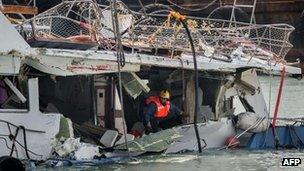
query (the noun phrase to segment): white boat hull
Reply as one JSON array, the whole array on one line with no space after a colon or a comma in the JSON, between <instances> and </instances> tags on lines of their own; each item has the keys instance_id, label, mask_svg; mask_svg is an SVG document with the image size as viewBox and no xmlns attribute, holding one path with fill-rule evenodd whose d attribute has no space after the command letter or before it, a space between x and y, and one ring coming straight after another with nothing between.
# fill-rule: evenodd
<instances>
[{"instance_id":1,"label":"white boat hull","mask_svg":"<svg viewBox=\"0 0 304 171\"><path fill-rule=\"evenodd\" d=\"M220 148L225 146L226 139L229 137L237 135L236 134L236 132L231 120L222 119L224 120L217 122L215 122L211 121L207 123L199 123L197 124L200 137L202 146L205 149ZM176 153L186 151L198 151L197 141L193 125L189 125L185 126L182 126L178 129L182 137L178 139L172 144L168 148L165 153Z\"/></svg>"},{"instance_id":2,"label":"white boat hull","mask_svg":"<svg viewBox=\"0 0 304 171\"><path fill-rule=\"evenodd\" d=\"M4 135L15 135L16 133L17 127L8 124L2 121L8 121L13 124L17 126L23 125L26 129L26 136L25 138L30 159L41 160L45 160L51 156L52 148L51 144L52 140L56 135L59 131L60 115L58 114L48 114L36 113L38 114L30 113L19 113L15 112L13 113L1 113L0 130L0 156L8 156L11 154L11 150L13 143L8 136L1 136ZM26 159L28 158L26 154L23 130L19 129L16 139L19 143L15 143L16 149L12 151L12 156L21 159Z\"/></svg>"},{"instance_id":3,"label":"white boat hull","mask_svg":"<svg viewBox=\"0 0 304 171\"><path fill-rule=\"evenodd\" d=\"M51 156L52 148L51 144L53 140L59 132L60 128L61 115L57 113L51 114L44 114L39 111L39 106L38 79L37 78L33 79L29 79L28 83L29 93L28 103L29 105L28 109L0 109L0 156L7 156L12 153L12 156L21 159L26 159L28 158L38 160L45 160ZM15 147L13 153L11 150L15 141ZM27 157L25 146L27 145L28 156ZM25 135L22 128L22 127L25 128ZM17 133L18 126L19 128Z\"/></svg>"}]
</instances>

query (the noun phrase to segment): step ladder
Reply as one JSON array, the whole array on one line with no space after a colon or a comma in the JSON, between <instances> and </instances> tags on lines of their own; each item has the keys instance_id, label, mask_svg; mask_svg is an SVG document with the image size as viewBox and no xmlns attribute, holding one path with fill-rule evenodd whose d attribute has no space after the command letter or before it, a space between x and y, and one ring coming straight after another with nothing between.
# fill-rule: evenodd
<instances>
[{"instance_id":1,"label":"step ladder","mask_svg":"<svg viewBox=\"0 0 304 171\"><path fill-rule=\"evenodd\" d=\"M232 26L231 22L232 23L236 24L234 25L236 28L237 23L235 13L235 9L238 8L242 9L243 8L247 9L251 9L251 13L249 26L250 25L255 24L255 15L254 17L257 1L258 0L234 0L233 6L231 14L230 22L229 26L230 30ZM251 33L251 29L249 28L246 34L247 34L249 37ZM250 62L253 56L253 55L250 51L251 57L248 61L248 63ZM259 40L258 46L260 45L260 41ZM243 33L242 33L242 34L246 35Z\"/></svg>"},{"instance_id":2,"label":"step ladder","mask_svg":"<svg viewBox=\"0 0 304 171\"><path fill-rule=\"evenodd\" d=\"M255 19L254 15L256 7L257 0L241 0L244 3L242 4L237 2L239 1L238 0L234 0L233 7L232 9L230 21L233 22L233 21L236 22L235 12L235 8L244 8L251 9L251 11L250 24L251 24L255 23ZM244 4L245 2L247 3L245 4Z\"/></svg>"}]
</instances>

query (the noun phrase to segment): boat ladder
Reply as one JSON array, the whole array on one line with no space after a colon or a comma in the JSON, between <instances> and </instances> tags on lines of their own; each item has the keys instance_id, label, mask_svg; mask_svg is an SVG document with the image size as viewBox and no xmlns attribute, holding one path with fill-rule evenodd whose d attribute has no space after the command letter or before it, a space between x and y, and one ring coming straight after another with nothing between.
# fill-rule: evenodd
<instances>
[{"instance_id":1,"label":"boat ladder","mask_svg":"<svg viewBox=\"0 0 304 171\"><path fill-rule=\"evenodd\" d=\"M256 7L257 0L245 0L247 1L241 0L241 2L238 2L238 0L234 0L234 2L232 8L231 16L230 20L231 22L236 21L235 12L235 8L244 8L251 9L251 11L250 24L251 24L255 23L255 19L254 15Z\"/></svg>"}]
</instances>

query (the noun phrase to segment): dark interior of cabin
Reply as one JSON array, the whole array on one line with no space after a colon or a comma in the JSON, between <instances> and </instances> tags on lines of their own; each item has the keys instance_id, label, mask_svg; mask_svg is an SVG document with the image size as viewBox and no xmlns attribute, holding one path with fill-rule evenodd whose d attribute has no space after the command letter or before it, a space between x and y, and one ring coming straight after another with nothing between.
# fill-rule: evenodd
<instances>
[{"instance_id":1,"label":"dark interior of cabin","mask_svg":"<svg viewBox=\"0 0 304 171\"><path fill-rule=\"evenodd\" d=\"M43 74L39 76L39 96L40 110L45 113L60 113L69 118L75 123L79 124L88 123L95 124L108 129L115 129L115 117L121 116L121 110L115 109L115 98L119 97L115 93L119 94L118 78L116 74L106 74L94 76L71 76L63 77ZM143 91L135 97L126 90L128 88L137 91L138 86L128 87L126 83L122 85L124 113L126 120L126 124L129 132L136 122L141 122L145 107L145 99L152 95L157 95L163 89L170 91L170 101L181 110L188 115L194 107L194 88L193 71L154 67L143 67L140 72L136 73L139 79L146 81L150 91L146 92ZM201 72L199 79L199 86L202 91L199 106L205 106L210 111L208 119L212 121L215 111L215 107L219 89L225 82L222 75L212 72ZM16 87L23 87L22 90L26 97L27 88L25 82L14 81ZM4 90L8 90L7 98L13 94L2 80L0 89ZM26 104L16 103L11 105L15 108L26 108ZM5 108L6 101L2 98L1 107ZM175 123L168 123L168 127L172 127ZM13 76L8 78L13 81ZM228 104L232 101L228 101L224 104ZM32 68L32 72L37 71Z\"/></svg>"},{"instance_id":2,"label":"dark interior of cabin","mask_svg":"<svg viewBox=\"0 0 304 171\"><path fill-rule=\"evenodd\" d=\"M67 117L72 119L72 121L77 123L81 123L89 121L90 122L94 121L92 91L94 89L93 84L93 76L86 76L64 77L57 77L53 78L49 76L39 77L39 87L40 107L42 111L49 112L58 112L63 114Z\"/></svg>"},{"instance_id":3,"label":"dark interior of cabin","mask_svg":"<svg viewBox=\"0 0 304 171\"><path fill-rule=\"evenodd\" d=\"M8 76L9 77L1 76L0 77L0 109L27 109L28 107L28 100L26 100L28 97L28 86L26 82L26 81L21 78ZM13 88L17 88L18 86L18 90ZM19 91L19 94L18 93L17 91ZM22 95L18 95L20 94L22 94ZM25 98L24 99L24 100L21 99Z\"/></svg>"}]
</instances>

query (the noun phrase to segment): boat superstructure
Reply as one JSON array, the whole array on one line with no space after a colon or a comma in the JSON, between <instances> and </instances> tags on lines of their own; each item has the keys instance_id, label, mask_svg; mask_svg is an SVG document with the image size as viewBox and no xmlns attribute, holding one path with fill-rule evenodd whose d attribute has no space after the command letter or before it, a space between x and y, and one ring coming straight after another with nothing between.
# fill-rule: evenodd
<instances>
[{"instance_id":1,"label":"boat superstructure","mask_svg":"<svg viewBox=\"0 0 304 171\"><path fill-rule=\"evenodd\" d=\"M113 3L106 7L91 0L72 0L66 1L17 25L12 25L0 11L0 33L5 36L0 36L0 78L4 88L0 89L1 94L0 127L6 132L0 132L0 147L1 155L10 155L15 157L44 160L52 156L53 140L60 140L63 131L66 139L73 137L71 122L58 113L68 117L80 126L88 121L103 128L117 129L120 137L126 131L131 132L136 122L140 122L139 116L143 111L142 99L164 88L170 89L175 104L188 114L187 120L189 124L175 127L129 142L130 152L159 152L174 153L182 151L198 151L193 130L194 114L194 70L199 72L199 103L198 128L204 149L224 147L227 138L238 135L233 120L236 103L242 104L243 111L259 116L255 124L264 125L263 129L269 127L269 114L258 79L257 70L265 72L279 72L283 70L291 74L301 74L301 69L285 65L284 57L292 46L288 38L294 27L286 24L273 24L265 25L241 23L241 22L183 16L167 8L149 13L131 11L119 0L116 5L118 16L118 29L114 27ZM193 51L190 46L189 36L177 17L183 18L190 32L196 55L197 70L194 66ZM116 145L116 150L126 150L124 145ZM120 80L125 91L118 92ZM105 135L116 135L110 147L115 144L118 133ZM117 31L121 35L120 42L116 40ZM105 138L101 138L96 144L100 146ZM62 154L55 148L56 154ZM26 132L20 135L19 130ZM166 140L159 139L166 136ZM122 49L117 48L121 45Z\"/></svg>"}]
</instances>

